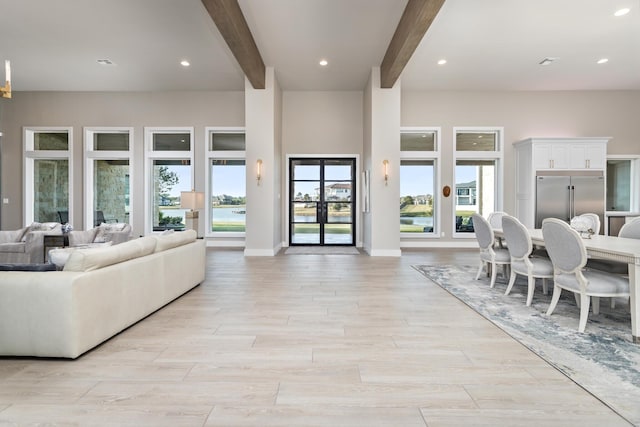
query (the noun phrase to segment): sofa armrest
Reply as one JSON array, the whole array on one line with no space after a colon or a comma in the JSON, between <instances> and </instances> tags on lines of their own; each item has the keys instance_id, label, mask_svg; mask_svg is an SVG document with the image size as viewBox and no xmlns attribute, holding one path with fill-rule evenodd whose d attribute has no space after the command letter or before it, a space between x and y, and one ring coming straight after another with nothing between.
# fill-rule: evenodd
<instances>
[{"instance_id":1,"label":"sofa armrest","mask_svg":"<svg viewBox=\"0 0 640 427\"><path fill-rule=\"evenodd\" d=\"M30 231L26 233L25 248L25 253L29 254L31 264L32 263L44 263L44 235L60 235L62 234L60 229L55 229L51 231Z\"/></svg>"}]
</instances>

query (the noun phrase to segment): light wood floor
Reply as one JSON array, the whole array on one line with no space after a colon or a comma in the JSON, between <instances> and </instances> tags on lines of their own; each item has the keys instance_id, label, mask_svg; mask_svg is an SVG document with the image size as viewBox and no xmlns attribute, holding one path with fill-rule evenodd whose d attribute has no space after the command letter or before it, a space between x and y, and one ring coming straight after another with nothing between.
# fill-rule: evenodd
<instances>
[{"instance_id":1,"label":"light wood floor","mask_svg":"<svg viewBox=\"0 0 640 427\"><path fill-rule=\"evenodd\" d=\"M0 358L0 426L45 423L60 425L211 426L441 426L460 425L605 426L627 425L623 419L528 350L411 268L412 264L443 263L477 263L477 251L404 251L402 258L374 258L363 255L281 255L270 258L245 258L241 250L209 250L207 281L189 293L75 361L8 358Z\"/></svg>"}]
</instances>

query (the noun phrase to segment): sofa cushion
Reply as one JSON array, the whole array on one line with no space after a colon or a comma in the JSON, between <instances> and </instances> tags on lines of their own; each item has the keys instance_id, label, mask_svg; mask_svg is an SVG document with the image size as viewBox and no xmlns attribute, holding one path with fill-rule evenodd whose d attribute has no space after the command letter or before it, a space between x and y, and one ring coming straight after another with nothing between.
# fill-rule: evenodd
<instances>
[{"instance_id":1,"label":"sofa cushion","mask_svg":"<svg viewBox=\"0 0 640 427\"><path fill-rule=\"evenodd\" d=\"M38 231L42 231L46 232L51 231L60 226L60 223L54 222L38 223L40 222L34 222L28 226L21 240L23 242L25 242L29 232Z\"/></svg>"},{"instance_id":2,"label":"sofa cushion","mask_svg":"<svg viewBox=\"0 0 640 427\"><path fill-rule=\"evenodd\" d=\"M28 229L28 227L25 227L18 230L14 230L0 231L0 244L6 243L10 243L21 242L24 236Z\"/></svg>"},{"instance_id":3,"label":"sofa cushion","mask_svg":"<svg viewBox=\"0 0 640 427\"><path fill-rule=\"evenodd\" d=\"M126 223L113 223L109 224L105 223L101 223L97 228L96 234L92 242L98 243L102 243L108 241L112 239L111 233L123 231L128 224Z\"/></svg>"},{"instance_id":4,"label":"sofa cushion","mask_svg":"<svg viewBox=\"0 0 640 427\"><path fill-rule=\"evenodd\" d=\"M47 263L45 264L0 264L0 271L56 271L56 265Z\"/></svg>"},{"instance_id":5,"label":"sofa cushion","mask_svg":"<svg viewBox=\"0 0 640 427\"><path fill-rule=\"evenodd\" d=\"M165 235L157 235L153 236L157 241L155 252L159 252L186 244L190 243L196 240L198 234L193 230L186 230L181 232L177 232Z\"/></svg>"},{"instance_id":6,"label":"sofa cushion","mask_svg":"<svg viewBox=\"0 0 640 427\"><path fill-rule=\"evenodd\" d=\"M106 247L79 249L73 252L69 257L64 267L64 271L76 271L85 272L94 270L136 258L148 255L154 252L156 241L152 236L132 240L116 245Z\"/></svg>"},{"instance_id":7,"label":"sofa cushion","mask_svg":"<svg viewBox=\"0 0 640 427\"><path fill-rule=\"evenodd\" d=\"M14 243L16 242L12 243L6 243L0 244L0 253L24 253L26 248L26 244L22 242Z\"/></svg>"}]
</instances>

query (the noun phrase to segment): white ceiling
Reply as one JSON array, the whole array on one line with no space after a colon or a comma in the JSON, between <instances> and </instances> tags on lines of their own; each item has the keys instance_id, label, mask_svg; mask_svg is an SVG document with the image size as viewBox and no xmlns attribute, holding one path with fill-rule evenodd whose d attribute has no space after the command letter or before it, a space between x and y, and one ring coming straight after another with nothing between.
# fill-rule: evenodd
<instances>
[{"instance_id":1,"label":"white ceiling","mask_svg":"<svg viewBox=\"0 0 640 427\"><path fill-rule=\"evenodd\" d=\"M41 90L82 91L234 90L243 90L244 82L242 72L200 0L0 0L0 60L11 59L14 91ZM447 0L401 76L403 90L640 90L640 0ZM372 66L379 66L407 0L238 0L266 65L274 67L281 87L286 90L363 90ZM546 56L560 58L551 65L544 67L537 64ZM622 7L630 7L632 12L622 17L614 17L613 12ZM101 66L96 61L105 58L112 60L116 66ZM192 65L187 69L179 65L180 59L188 59ZM607 64L597 66L596 61L604 56L610 60ZM330 65L323 69L317 63L323 57ZM442 57L449 62L442 67L435 64Z\"/></svg>"}]
</instances>

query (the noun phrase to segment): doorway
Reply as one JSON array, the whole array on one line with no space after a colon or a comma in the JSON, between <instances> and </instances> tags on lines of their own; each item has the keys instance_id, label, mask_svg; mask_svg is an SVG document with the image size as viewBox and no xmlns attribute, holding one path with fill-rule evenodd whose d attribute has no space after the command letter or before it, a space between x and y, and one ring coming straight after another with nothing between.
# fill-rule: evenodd
<instances>
[{"instance_id":1,"label":"doorway","mask_svg":"<svg viewBox=\"0 0 640 427\"><path fill-rule=\"evenodd\" d=\"M356 209L355 178L356 158L291 158L289 166L289 242L290 246L301 245L332 245L355 246L355 215Z\"/></svg>"}]
</instances>

